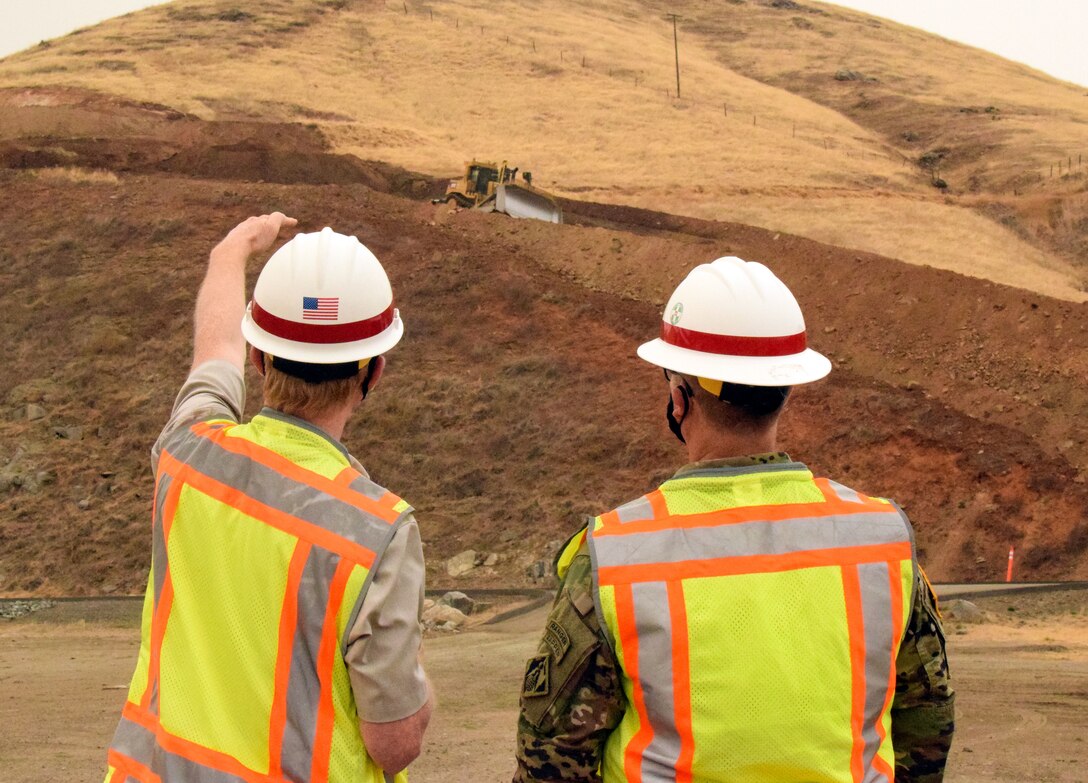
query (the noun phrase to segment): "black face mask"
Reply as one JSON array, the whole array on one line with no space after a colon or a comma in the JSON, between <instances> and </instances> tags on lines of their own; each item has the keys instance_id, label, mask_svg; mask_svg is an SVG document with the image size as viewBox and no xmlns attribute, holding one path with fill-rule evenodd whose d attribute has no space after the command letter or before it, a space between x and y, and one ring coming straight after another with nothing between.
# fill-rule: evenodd
<instances>
[{"instance_id":1,"label":"black face mask","mask_svg":"<svg viewBox=\"0 0 1088 783\"><path fill-rule=\"evenodd\" d=\"M682 444L687 444L681 430L682 420L678 421L673 417L674 407L673 398L670 389L666 412L666 417L669 428L676 437ZM686 410L690 405L690 395L687 389L683 386L678 386L677 388L681 393L684 399Z\"/></svg>"}]
</instances>

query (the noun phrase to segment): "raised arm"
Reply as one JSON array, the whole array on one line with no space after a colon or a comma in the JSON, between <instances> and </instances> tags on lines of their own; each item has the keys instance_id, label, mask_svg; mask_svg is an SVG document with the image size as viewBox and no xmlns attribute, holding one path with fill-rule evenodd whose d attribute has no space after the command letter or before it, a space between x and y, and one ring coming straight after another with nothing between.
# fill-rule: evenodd
<instances>
[{"instance_id":1,"label":"raised arm","mask_svg":"<svg viewBox=\"0 0 1088 783\"><path fill-rule=\"evenodd\" d=\"M210 360L219 359L227 361L242 370L245 362L245 343L240 326L245 312L245 265L250 257L271 247L282 231L297 225L297 220L277 211L267 215L251 217L236 226L211 252L206 274L197 297L194 319L194 342L192 370Z\"/></svg>"}]
</instances>

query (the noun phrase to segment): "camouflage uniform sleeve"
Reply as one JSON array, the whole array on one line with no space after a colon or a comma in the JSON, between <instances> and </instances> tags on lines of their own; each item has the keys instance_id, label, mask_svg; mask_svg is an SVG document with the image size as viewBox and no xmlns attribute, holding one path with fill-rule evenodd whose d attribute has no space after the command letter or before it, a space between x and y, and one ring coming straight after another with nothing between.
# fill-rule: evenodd
<instances>
[{"instance_id":1,"label":"camouflage uniform sleeve","mask_svg":"<svg viewBox=\"0 0 1088 783\"><path fill-rule=\"evenodd\" d=\"M560 781L600 782L599 767L604 741L621 720L626 706L618 667L610 647L602 634L593 604L590 559L584 545L572 561L549 617L535 656L528 661L522 688L517 737L517 769L513 782Z\"/></svg>"},{"instance_id":2,"label":"camouflage uniform sleeve","mask_svg":"<svg viewBox=\"0 0 1088 783\"><path fill-rule=\"evenodd\" d=\"M915 579L915 596L910 618L897 658L897 683L892 708L892 734L895 757L895 783L941 783L954 729L954 692L951 685L943 631L936 601L928 582L920 570Z\"/></svg>"}]
</instances>

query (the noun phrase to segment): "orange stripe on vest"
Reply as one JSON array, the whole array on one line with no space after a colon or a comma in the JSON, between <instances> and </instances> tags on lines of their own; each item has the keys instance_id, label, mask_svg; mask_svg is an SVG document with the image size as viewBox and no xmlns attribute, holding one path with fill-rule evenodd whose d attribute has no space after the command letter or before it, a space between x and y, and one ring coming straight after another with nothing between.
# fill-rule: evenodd
<instances>
[{"instance_id":1,"label":"orange stripe on vest","mask_svg":"<svg viewBox=\"0 0 1088 783\"><path fill-rule=\"evenodd\" d=\"M194 425L191 429L193 433L212 442L227 451L244 456L277 472L286 477L319 490L339 500L371 514L390 524L394 523L399 515L393 508L401 499L388 491L378 502L349 488L350 482L361 475L352 468L346 468L333 480L295 464L277 453L243 438L232 438L227 435L232 426L216 426L205 422ZM344 476L350 470L349 478Z\"/></svg>"},{"instance_id":2,"label":"orange stripe on vest","mask_svg":"<svg viewBox=\"0 0 1088 783\"><path fill-rule=\"evenodd\" d=\"M303 571L312 548L309 543L298 541L289 565L283 605L280 618L273 701L270 717L269 740L269 770L273 776L281 775L281 753L287 714L287 697L298 609L298 591Z\"/></svg>"},{"instance_id":3,"label":"orange stripe on vest","mask_svg":"<svg viewBox=\"0 0 1088 783\"><path fill-rule=\"evenodd\" d=\"M846 564L841 568L849 639L852 677L851 702L851 716L850 720L852 739L850 766L853 783L862 783L864 775L864 741L863 737L866 687L865 676L866 649L864 631L862 598L859 578L856 566Z\"/></svg>"},{"instance_id":4,"label":"orange stripe on vest","mask_svg":"<svg viewBox=\"0 0 1088 783\"><path fill-rule=\"evenodd\" d=\"M375 559L375 553L358 544L304 520L268 506L178 460L165 450L160 456L159 469L200 492L284 532L333 552L364 566L370 569Z\"/></svg>"},{"instance_id":5,"label":"orange stripe on vest","mask_svg":"<svg viewBox=\"0 0 1088 783\"><path fill-rule=\"evenodd\" d=\"M606 585L617 585L641 582L665 582L681 579L778 572L803 568L849 565L911 558L910 542L905 541L889 544L810 550L781 555L753 555L673 562L600 567L598 571L599 583Z\"/></svg>"},{"instance_id":6,"label":"orange stripe on vest","mask_svg":"<svg viewBox=\"0 0 1088 783\"><path fill-rule=\"evenodd\" d=\"M655 499L652 492L648 497L655 514L654 518L621 523L614 511L601 516L602 526L594 535L598 537L627 535L668 530L750 523L754 521L767 522L787 521L802 518L815 518L877 513L898 514L894 506L863 497L860 502L849 502L841 500L827 487L826 480L815 480L818 485L823 481L821 488L825 495L825 501L812 503L780 504L757 506L744 506L697 514L679 515L669 515L662 498Z\"/></svg>"},{"instance_id":7,"label":"orange stripe on vest","mask_svg":"<svg viewBox=\"0 0 1088 783\"><path fill-rule=\"evenodd\" d=\"M624 759L624 770L628 783L642 783L642 755L653 739L653 727L649 720L638 667L638 637L635 619L632 589L627 585L617 589L615 595L617 622L621 645L624 655L623 668L632 683L632 699L640 720L639 730L628 744Z\"/></svg>"},{"instance_id":8,"label":"orange stripe on vest","mask_svg":"<svg viewBox=\"0 0 1088 783\"><path fill-rule=\"evenodd\" d=\"M887 685L882 714L888 714L895 694L897 674L896 660L904 631L903 588L901 580L899 563L889 561L888 568L890 585L892 624L893 633L890 654L889 679ZM873 759L873 765L891 781L894 777L894 773L884 759L877 755ZM876 726L879 742L878 748L884 744L887 734L882 720Z\"/></svg>"},{"instance_id":9,"label":"orange stripe on vest","mask_svg":"<svg viewBox=\"0 0 1088 783\"><path fill-rule=\"evenodd\" d=\"M337 617L352 569L352 564L342 560L338 565L329 588L329 596L317 661L317 671L321 687L317 716L311 775L311 783L324 783L328 780L330 751L335 717L333 698L333 671L336 654L339 648Z\"/></svg>"},{"instance_id":10,"label":"orange stripe on vest","mask_svg":"<svg viewBox=\"0 0 1088 783\"><path fill-rule=\"evenodd\" d=\"M171 573L167 563L156 563L156 567L165 568L162 590L152 618L151 638L150 643L148 677L141 703L144 708L149 707L151 698L159 680L161 648L173 600L173 587ZM164 552L168 549L170 528L177 506L180 493L184 485L176 481L171 484L164 502L162 519L164 546Z\"/></svg>"},{"instance_id":11,"label":"orange stripe on vest","mask_svg":"<svg viewBox=\"0 0 1088 783\"><path fill-rule=\"evenodd\" d=\"M107 755L108 763L115 768L115 772L111 779L111 783L121 781L126 777L131 777L143 783L161 783L161 778L139 762L111 749Z\"/></svg>"},{"instance_id":12,"label":"orange stripe on vest","mask_svg":"<svg viewBox=\"0 0 1088 783\"><path fill-rule=\"evenodd\" d=\"M240 763L233 757L189 741L171 734L164 729L156 716L129 702L123 708L122 715L129 720L142 726L155 735L157 744L169 752L203 766L238 777L249 783L282 783L282 778L276 778L253 770Z\"/></svg>"},{"instance_id":13,"label":"orange stripe on vest","mask_svg":"<svg viewBox=\"0 0 1088 783\"><path fill-rule=\"evenodd\" d=\"M694 751L694 739L692 727L689 630L686 605L682 582L668 582L667 592L672 633L674 720L680 742L680 751L676 765L676 783L691 783Z\"/></svg>"}]
</instances>

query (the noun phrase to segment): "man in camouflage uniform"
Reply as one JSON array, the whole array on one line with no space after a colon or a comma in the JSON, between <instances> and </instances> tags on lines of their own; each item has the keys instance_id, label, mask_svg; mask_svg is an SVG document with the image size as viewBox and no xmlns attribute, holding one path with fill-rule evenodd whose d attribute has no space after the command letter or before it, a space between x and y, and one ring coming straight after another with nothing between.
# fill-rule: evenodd
<instances>
[{"instance_id":1,"label":"man in camouflage uniform","mask_svg":"<svg viewBox=\"0 0 1088 783\"><path fill-rule=\"evenodd\" d=\"M536 781L600 781L603 746L629 709L623 686L623 673L594 603L594 568L584 528L558 553L556 565L561 585L535 656L528 661L522 687L516 749L517 767L513 783ZM954 727L954 694L950 684L944 639L936 599L920 567L915 569L912 605L895 662L895 692L891 707L891 730L897 783L941 783ZM700 456L692 445L699 421L691 422L694 408L716 403L692 378L673 373L670 379L671 404L668 413L670 427L682 442L687 434L689 455ZM705 458L681 468L673 479L712 471L781 469L792 460L784 453L774 451L774 427L768 439L748 438L749 444L771 446L752 456ZM788 393L788 388L772 391L726 383L735 400L731 403L721 391L717 400L738 406L779 394L779 408ZM739 446L745 439L735 437L730 445ZM678 396L677 380L686 389Z\"/></svg>"}]
</instances>

